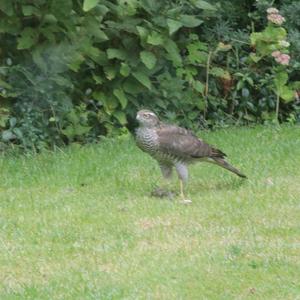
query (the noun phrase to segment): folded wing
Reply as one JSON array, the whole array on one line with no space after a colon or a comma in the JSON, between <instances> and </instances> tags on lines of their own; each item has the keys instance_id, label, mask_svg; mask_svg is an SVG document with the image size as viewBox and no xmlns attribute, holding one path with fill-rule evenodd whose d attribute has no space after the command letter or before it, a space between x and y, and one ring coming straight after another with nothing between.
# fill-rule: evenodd
<instances>
[{"instance_id":1,"label":"folded wing","mask_svg":"<svg viewBox=\"0 0 300 300\"><path fill-rule=\"evenodd\" d=\"M173 155L185 159L208 158L212 158L217 157L222 158L226 156L223 152L211 146L200 139L196 136L190 131L183 128L171 125L166 125L162 124L157 130L158 139L160 151L162 151L168 154Z\"/></svg>"}]
</instances>

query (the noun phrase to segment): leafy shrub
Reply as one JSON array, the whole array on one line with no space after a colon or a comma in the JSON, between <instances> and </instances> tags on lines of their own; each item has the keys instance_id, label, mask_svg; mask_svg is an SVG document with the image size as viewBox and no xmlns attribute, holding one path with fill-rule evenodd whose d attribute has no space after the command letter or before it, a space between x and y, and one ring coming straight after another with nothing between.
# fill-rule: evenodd
<instances>
[{"instance_id":1,"label":"leafy shrub","mask_svg":"<svg viewBox=\"0 0 300 300\"><path fill-rule=\"evenodd\" d=\"M26 149L38 149L74 142L93 142L103 135L115 135L133 129L136 110L142 107L148 107L168 119L189 127L225 126L229 124L244 124L272 119L277 100L269 86L272 81L272 64L268 69L252 63L248 58L251 51L250 34L255 23L256 30L262 30L266 24L265 11L271 4L267 1L252 2L228 1L176 0L157 1L143 0L121 0L45 1L13 0L0 2L0 35L3 42L0 51L0 126L2 130L2 142L19 144ZM299 116L298 103L292 102L279 111L282 121L290 119L292 112L295 121ZM298 34L298 22L296 18L289 20L290 36ZM296 1L283 4L283 12L287 12L297 6ZM292 80L298 80L292 68L298 69L296 61L289 70ZM298 46L292 42L291 55Z\"/></svg>"}]
</instances>

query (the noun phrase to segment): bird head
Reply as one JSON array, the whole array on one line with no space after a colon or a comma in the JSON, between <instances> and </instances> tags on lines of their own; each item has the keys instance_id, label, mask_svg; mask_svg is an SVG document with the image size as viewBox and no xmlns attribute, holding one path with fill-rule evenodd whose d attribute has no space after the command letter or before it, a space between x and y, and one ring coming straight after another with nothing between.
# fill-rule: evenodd
<instances>
[{"instance_id":1,"label":"bird head","mask_svg":"<svg viewBox=\"0 0 300 300\"><path fill-rule=\"evenodd\" d=\"M137 112L137 114L136 118L141 126L149 127L153 127L159 124L159 120L155 113L151 112L153 111L145 110L141 110Z\"/></svg>"}]
</instances>

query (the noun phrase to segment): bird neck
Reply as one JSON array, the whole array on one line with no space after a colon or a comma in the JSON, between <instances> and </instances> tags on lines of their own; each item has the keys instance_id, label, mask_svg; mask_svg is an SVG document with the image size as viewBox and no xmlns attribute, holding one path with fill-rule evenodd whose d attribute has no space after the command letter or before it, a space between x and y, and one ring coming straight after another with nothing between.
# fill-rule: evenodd
<instances>
[{"instance_id":1,"label":"bird neck","mask_svg":"<svg viewBox=\"0 0 300 300\"><path fill-rule=\"evenodd\" d=\"M160 124L156 123L154 124L140 124L140 128L145 129L154 129L155 128Z\"/></svg>"}]
</instances>

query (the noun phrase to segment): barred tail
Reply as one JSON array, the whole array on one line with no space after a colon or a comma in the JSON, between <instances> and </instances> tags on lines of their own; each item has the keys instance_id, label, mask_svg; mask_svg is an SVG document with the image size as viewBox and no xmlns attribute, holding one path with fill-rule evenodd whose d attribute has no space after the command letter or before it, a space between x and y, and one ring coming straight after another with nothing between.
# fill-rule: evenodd
<instances>
[{"instance_id":1,"label":"barred tail","mask_svg":"<svg viewBox=\"0 0 300 300\"><path fill-rule=\"evenodd\" d=\"M242 178L247 178L247 176L242 173L237 169L224 160L226 159L214 157L212 163L214 163L221 167L230 171L238 176Z\"/></svg>"}]
</instances>

